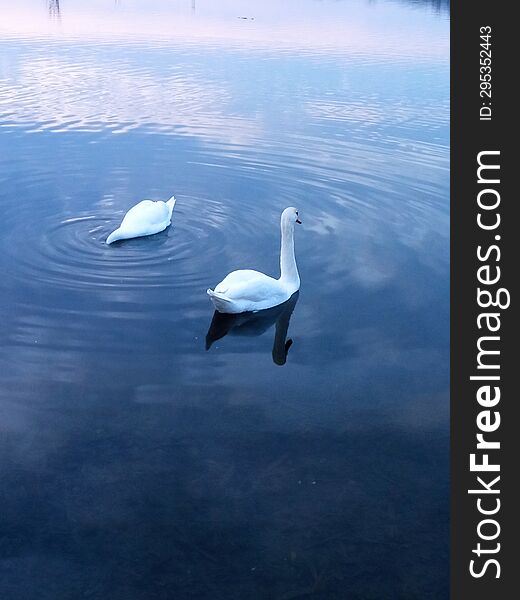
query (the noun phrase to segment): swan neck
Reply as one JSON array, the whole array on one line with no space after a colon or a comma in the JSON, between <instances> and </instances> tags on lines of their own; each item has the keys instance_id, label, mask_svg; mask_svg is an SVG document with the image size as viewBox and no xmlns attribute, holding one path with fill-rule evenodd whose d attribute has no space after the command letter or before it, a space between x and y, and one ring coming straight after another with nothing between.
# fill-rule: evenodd
<instances>
[{"instance_id":1,"label":"swan neck","mask_svg":"<svg viewBox=\"0 0 520 600\"><path fill-rule=\"evenodd\" d=\"M294 241L294 225L281 222L281 250L280 259L281 279L288 283L292 283L296 286L296 290L299 286L299 276L295 258Z\"/></svg>"},{"instance_id":2,"label":"swan neck","mask_svg":"<svg viewBox=\"0 0 520 600\"><path fill-rule=\"evenodd\" d=\"M110 244L121 239L121 232L120 228L119 228L114 231L107 237L106 242L108 244Z\"/></svg>"}]
</instances>

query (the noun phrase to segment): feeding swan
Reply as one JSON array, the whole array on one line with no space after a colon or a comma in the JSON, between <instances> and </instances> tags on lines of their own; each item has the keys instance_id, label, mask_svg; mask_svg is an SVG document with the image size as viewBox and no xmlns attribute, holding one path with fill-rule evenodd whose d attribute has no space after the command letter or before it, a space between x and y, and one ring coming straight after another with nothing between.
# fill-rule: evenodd
<instances>
[{"instance_id":1,"label":"feeding swan","mask_svg":"<svg viewBox=\"0 0 520 600\"><path fill-rule=\"evenodd\" d=\"M170 225L173 209L176 201L173 195L167 202L159 201L143 200L131 208L125 215L120 226L107 237L106 243L110 244L118 240L147 236L160 232Z\"/></svg>"}]
</instances>

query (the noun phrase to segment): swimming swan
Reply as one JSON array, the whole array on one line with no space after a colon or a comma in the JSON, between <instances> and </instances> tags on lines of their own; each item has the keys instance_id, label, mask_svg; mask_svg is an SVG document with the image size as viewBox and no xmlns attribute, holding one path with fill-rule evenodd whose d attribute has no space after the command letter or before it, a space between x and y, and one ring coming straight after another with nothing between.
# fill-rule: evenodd
<instances>
[{"instance_id":1,"label":"swimming swan","mask_svg":"<svg viewBox=\"0 0 520 600\"><path fill-rule=\"evenodd\" d=\"M118 240L146 236L161 232L170 225L173 209L176 201L173 195L167 202L159 201L143 200L131 208L125 215L120 226L107 237L106 244L110 244Z\"/></svg>"},{"instance_id":2,"label":"swimming swan","mask_svg":"<svg viewBox=\"0 0 520 600\"><path fill-rule=\"evenodd\" d=\"M281 241L280 264L281 275L279 279L275 279L257 271L251 270L240 270L234 271L227 275L224 280L217 285L214 290L208 289L207 292L217 310L223 313L240 313L248 311L258 311L278 305L288 300L300 288L300 280L297 268L294 251L294 229L295 223L301 223L298 216L298 211L293 207L287 207L281 215Z\"/></svg>"}]
</instances>

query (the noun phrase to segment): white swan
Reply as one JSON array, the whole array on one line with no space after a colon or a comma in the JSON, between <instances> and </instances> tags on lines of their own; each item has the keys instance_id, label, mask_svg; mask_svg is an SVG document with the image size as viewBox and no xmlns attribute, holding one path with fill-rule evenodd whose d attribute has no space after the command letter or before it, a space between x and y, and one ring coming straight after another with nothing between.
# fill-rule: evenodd
<instances>
[{"instance_id":1,"label":"white swan","mask_svg":"<svg viewBox=\"0 0 520 600\"><path fill-rule=\"evenodd\" d=\"M146 236L161 232L170 225L173 209L176 201L173 195L167 202L159 201L143 200L131 208L125 215L120 226L107 237L106 243L110 244L118 240Z\"/></svg>"},{"instance_id":2,"label":"white swan","mask_svg":"<svg viewBox=\"0 0 520 600\"><path fill-rule=\"evenodd\" d=\"M287 301L300 287L300 280L296 263L294 249L294 229L295 223L301 223L296 208L288 206L281 215L281 241L280 264L281 275L279 279L275 279L255 270L239 270L231 272L216 286L214 290L208 289L207 292L218 311L224 313L237 313L267 309Z\"/></svg>"}]
</instances>

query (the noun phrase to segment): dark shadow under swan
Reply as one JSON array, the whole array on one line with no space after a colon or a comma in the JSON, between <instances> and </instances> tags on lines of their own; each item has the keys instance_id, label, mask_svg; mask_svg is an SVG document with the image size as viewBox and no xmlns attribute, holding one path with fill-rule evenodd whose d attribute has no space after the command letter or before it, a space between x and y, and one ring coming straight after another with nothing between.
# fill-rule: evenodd
<instances>
[{"instance_id":1,"label":"dark shadow under swan","mask_svg":"<svg viewBox=\"0 0 520 600\"><path fill-rule=\"evenodd\" d=\"M221 313L215 310L206 338L206 351L210 348L214 342L228 335L239 336L260 336L275 324L275 333L272 351L273 362L278 365L285 365L287 358L288 352L293 342L291 338L286 341L290 319L299 297L299 290L284 303L269 309L256 312L246 312L237 314Z\"/></svg>"}]
</instances>

